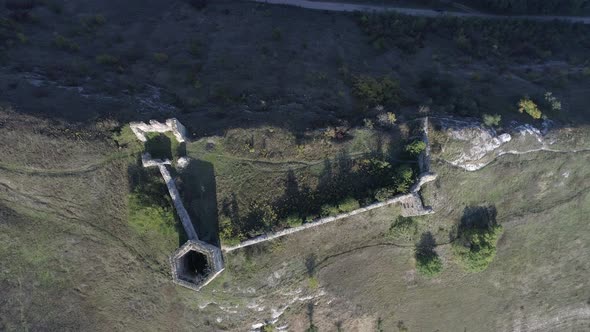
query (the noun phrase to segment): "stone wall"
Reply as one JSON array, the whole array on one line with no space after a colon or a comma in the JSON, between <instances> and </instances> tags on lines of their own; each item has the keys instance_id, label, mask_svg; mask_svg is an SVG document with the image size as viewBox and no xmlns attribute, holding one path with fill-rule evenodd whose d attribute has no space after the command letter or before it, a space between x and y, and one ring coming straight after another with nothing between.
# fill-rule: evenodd
<instances>
[{"instance_id":1,"label":"stone wall","mask_svg":"<svg viewBox=\"0 0 590 332\"><path fill-rule=\"evenodd\" d=\"M146 133L152 132L163 133L168 132L172 132L178 142L185 142L187 138L187 132L185 128L177 119L173 118L171 119L167 119L164 124L155 120L150 120L148 124L141 122L134 122L130 123L130 127L138 139L143 142L147 141Z\"/></svg>"},{"instance_id":2,"label":"stone wall","mask_svg":"<svg viewBox=\"0 0 590 332\"><path fill-rule=\"evenodd\" d=\"M171 161L168 159L163 160L159 159L153 159L151 155L152 154L145 152L147 153L142 154L142 165L144 168L151 167L155 167L161 165L171 165Z\"/></svg>"},{"instance_id":3,"label":"stone wall","mask_svg":"<svg viewBox=\"0 0 590 332\"><path fill-rule=\"evenodd\" d=\"M187 236L189 240L198 240L198 236L196 231L194 228L188 213L185 208L181 199L180 195L178 191L175 183L170 174L168 170L164 164L158 165L161 174L167 186L168 190L173 202L178 215L185 230Z\"/></svg>"},{"instance_id":4,"label":"stone wall","mask_svg":"<svg viewBox=\"0 0 590 332\"><path fill-rule=\"evenodd\" d=\"M432 181L436 179L436 174L426 173L421 175L416 185L413 186L411 193L397 196L386 201L376 203L354 210L350 212L328 217L317 219L316 220L297 227L285 229L271 234L265 234L252 239L247 240L235 246L222 247L223 251L228 252L263 242L271 240L307 229L315 227L335 221L343 219L372 210L395 204L401 204L403 216L416 216L430 214L435 212L429 207L424 207L422 201L418 192L423 184Z\"/></svg>"},{"instance_id":5,"label":"stone wall","mask_svg":"<svg viewBox=\"0 0 590 332\"><path fill-rule=\"evenodd\" d=\"M168 170L167 165L172 165L170 160L153 159L151 155L147 152L142 154L142 163L143 167L158 167L161 174L164 180L178 216L189 240L175 252L170 258L170 262L172 269L173 281L177 284L197 291L210 282L221 273L224 269L223 257L220 248L214 246L199 240L197 231L194 227L189 215L185 208L173 178ZM210 272L203 281L197 284L185 281L179 277L179 265L183 256L190 250L194 250L203 254L207 257L208 264L211 268ZM178 142L186 142L186 129L177 119L169 119L164 123L152 120L148 124L141 122L130 123L130 127L138 139L143 142L147 141L146 133L155 132L161 133L172 132ZM186 167L189 161L186 157L181 157L176 164L180 167Z\"/></svg>"},{"instance_id":6,"label":"stone wall","mask_svg":"<svg viewBox=\"0 0 590 332\"><path fill-rule=\"evenodd\" d=\"M421 173L417 181L410 189L410 193L394 197L386 201L376 203L354 210L350 212L328 217L318 219L300 226L286 229L270 234L265 234L242 242L235 246L227 246L221 247L223 251L228 252L295 233L304 230L346 218L390 205L395 204L400 204L402 216L420 216L434 213L433 209L423 204L419 191L423 185L436 179L437 175L429 172L430 166L430 148L428 138L428 119L426 116L423 120L423 139L426 144L426 149L419 157L419 166Z\"/></svg>"},{"instance_id":7,"label":"stone wall","mask_svg":"<svg viewBox=\"0 0 590 332\"><path fill-rule=\"evenodd\" d=\"M221 250L217 247L207 243L197 240L189 240L174 253L170 258L170 262L172 269L173 281L177 284L197 291L209 283L219 275L224 269L223 259ZM191 283L184 280L179 276L179 271L181 267L177 265L180 264L182 257L192 250L203 254L207 257L208 263L211 268L211 272L201 283L197 284Z\"/></svg>"}]
</instances>

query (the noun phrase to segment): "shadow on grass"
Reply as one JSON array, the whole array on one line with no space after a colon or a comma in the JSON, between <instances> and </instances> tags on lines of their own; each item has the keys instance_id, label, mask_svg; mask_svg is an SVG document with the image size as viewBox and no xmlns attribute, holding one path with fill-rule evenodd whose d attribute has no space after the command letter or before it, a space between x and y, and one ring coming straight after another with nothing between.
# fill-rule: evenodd
<instances>
[{"instance_id":1,"label":"shadow on grass","mask_svg":"<svg viewBox=\"0 0 590 332\"><path fill-rule=\"evenodd\" d=\"M179 172L179 188L185 207L191 218L200 240L204 241L217 246L220 244L219 237L219 231L217 201L216 192L217 193L214 169L211 163L200 160L192 160L183 170Z\"/></svg>"},{"instance_id":2,"label":"shadow on grass","mask_svg":"<svg viewBox=\"0 0 590 332\"><path fill-rule=\"evenodd\" d=\"M178 236L179 244L184 244L188 238L187 237L181 222L175 210L167 188L157 168L144 168L141 164L140 156L138 154L136 162L128 166L128 177L130 192L138 201L140 208L162 208L162 211L169 211L171 216L174 216L174 228ZM158 220L162 216L153 215L144 217L151 218L151 222Z\"/></svg>"},{"instance_id":3,"label":"shadow on grass","mask_svg":"<svg viewBox=\"0 0 590 332\"><path fill-rule=\"evenodd\" d=\"M497 225L496 216L497 218L497 211L495 206L472 206L464 208L463 214L459 226L459 233L465 230L470 229L483 229L492 227Z\"/></svg>"}]
</instances>

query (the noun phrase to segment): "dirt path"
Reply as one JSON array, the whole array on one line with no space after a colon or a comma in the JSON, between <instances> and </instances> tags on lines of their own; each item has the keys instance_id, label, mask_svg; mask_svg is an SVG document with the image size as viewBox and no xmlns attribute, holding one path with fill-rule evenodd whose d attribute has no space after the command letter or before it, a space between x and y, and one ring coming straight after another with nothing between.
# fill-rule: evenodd
<instances>
[{"instance_id":1,"label":"dirt path","mask_svg":"<svg viewBox=\"0 0 590 332\"><path fill-rule=\"evenodd\" d=\"M67 176L91 172L113 161L127 158L133 156L133 153L121 152L116 152L99 161L75 168L63 169L46 169L15 165L0 162L0 170L3 170L15 173L34 175L61 176Z\"/></svg>"},{"instance_id":2,"label":"dirt path","mask_svg":"<svg viewBox=\"0 0 590 332\"><path fill-rule=\"evenodd\" d=\"M391 11L413 16L434 17L443 17L447 16L458 17L469 17L495 19L525 19L537 21L551 21L555 20L564 21L575 23L590 24L590 17L562 16L521 15L499 15L470 12L440 11L432 9L421 9L413 8L393 7L376 5L317 1L303 0L248 0L255 2L280 5L287 5L316 10L344 12L353 12L357 11L364 12L384 12Z\"/></svg>"}]
</instances>

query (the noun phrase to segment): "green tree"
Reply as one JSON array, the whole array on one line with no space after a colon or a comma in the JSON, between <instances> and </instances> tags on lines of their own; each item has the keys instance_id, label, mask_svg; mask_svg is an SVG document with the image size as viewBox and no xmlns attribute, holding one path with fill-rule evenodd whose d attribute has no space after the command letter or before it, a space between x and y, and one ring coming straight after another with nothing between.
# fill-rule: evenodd
<instances>
[{"instance_id":1,"label":"green tree","mask_svg":"<svg viewBox=\"0 0 590 332\"><path fill-rule=\"evenodd\" d=\"M416 222L413 218L409 217L398 216L391 224L387 235L389 238L396 239L404 238L405 239L411 239L417 234L418 226Z\"/></svg>"},{"instance_id":2,"label":"green tree","mask_svg":"<svg viewBox=\"0 0 590 332\"><path fill-rule=\"evenodd\" d=\"M387 77L378 78L362 75L354 78L352 86L352 90L353 94L364 106L373 107L380 105L391 104L398 104L401 99L401 94L398 82Z\"/></svg>"},{"instance_id":3,"label":"green tree","mask_svg":"<svg viewBox=\"0 0 590 332\"><path fill-rule=\"evenodd\" d=\"M466 208L458 230L458 237L453 243L453 254L461 265L468 271L473 272L477 272L485 270L495 257L497 242L501 235L503 230L501 226L496 223L496 210L493 206L487 207L476 206Z\"/></svg>"},{"instance_id":4,"label":"green tree","mask_svg":"<svg viewBox=\"0 0 590 332\"><path fill-rule=\"evenodd\" d=\"M411 167L407 165L402 165L396 169L394 178L395 188L398 192L403 193L408 192L413 181L413 171Z\"/></svg>"},{"instance_id":5,"label":"green tree","mask_svg":"<svg viewBox=\"0 0 590 332\"><path fill-rule=\"evenodd\" d=\"M275 332L276 330L276 329L274 325L275 324L270 323L266 324L261 328L261 332Z\"/></svg>"},{"instance_id":6,"label":"green tree","mask_svg":"<svg viewBox=\"0 0 590 332\"><path fill-rule=\"evenodd\" d=\"M422 234L421 238L415 249L416 268L418 272L428 277L432 277L438 275L442 270L443 266L442 261L434 249L436 244L434 238L430 232L425 232L427 233Z\"/></svg>"},{"instance_id":7,"label":"green tree","mask_svg":"<svg viewBox=\"0 0 590 332\"><path fill-rule=\"evenodd\" d=\"M407 152L414 156L416 156L423 152L426 148L426 144L424 141L420 140L416 140L406 145L405 150Z\"/></svg>"},{"instance_id":8,"label":"green tree","mask_svg":"<svg viewBox=\"0 0 590 332\"><path fill-rule=\"evenodd\" d=\"M524 113L523 112L528 114L535 119L540 119L542 115L542 114L538 107L530 98L526 97L524 97L519 101L518 105L518 109L520 113Z\"/></svg>"}]
</instances>

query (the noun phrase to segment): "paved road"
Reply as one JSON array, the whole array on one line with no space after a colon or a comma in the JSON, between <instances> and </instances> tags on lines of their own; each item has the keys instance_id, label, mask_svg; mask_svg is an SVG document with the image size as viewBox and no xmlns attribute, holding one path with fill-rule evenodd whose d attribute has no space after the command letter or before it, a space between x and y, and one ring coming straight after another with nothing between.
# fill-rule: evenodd
<instances>
[{"instance_id":1,"label":"paved road","mask_svg":"<svg viewBox=\"0 0 590 332\"><path fill-rule=\"evenodd\" d=\"M327 2L304 0L249 0L255 2L272 4L287 5L310 9L330 11L349 12L359 11L368 12L378 12L393 11L409 15L431 17L451 16L460 17L475 17L495 19L526 19L538 21L551 21L556 20L587 24L590 24L590 17L560 16L517 15L511 16L487 14L470 12L468 13L449 11L438 11L431 9L422 9L394 7L375 5L349 3Z\"/></svg>"}]
</instances>

